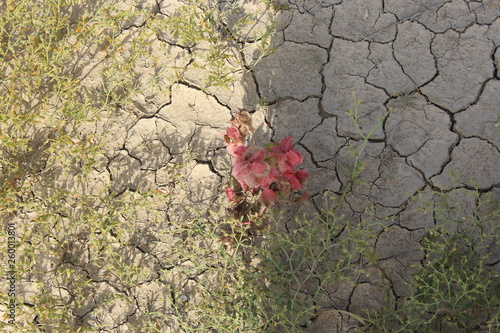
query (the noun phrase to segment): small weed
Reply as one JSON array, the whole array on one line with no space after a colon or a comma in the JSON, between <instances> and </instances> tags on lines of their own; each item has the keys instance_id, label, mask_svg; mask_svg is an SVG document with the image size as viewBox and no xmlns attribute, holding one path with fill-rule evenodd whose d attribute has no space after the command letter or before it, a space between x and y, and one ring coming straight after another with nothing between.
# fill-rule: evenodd
<instances>
[{"instance_id":1,"label":"small weed","mask_svg":"<svg viewBox=\"0 0 500 333\"><path fill-rule=\"evenodd\" d=\"M353 165L348 168L344 168L346 172L349 176L347 184L346 183L342 192L342 202L345 198L345 197L350 191L354 183L363 181L359 177L365 165L361 162L361 155L365 152L366 146L374 133L377 129L382 126L385 120L389 114L390 110L385 113L382 117L378 119L377 123L371 130L368 134L364 134L361 128L359 120L358 111L359 106L361 102L360 100L356 98L355 94L353 91L354 108L348 112L349 116L353 121L357 132L362 138L362 142L361 146L356 151L351 144L349 148L349 153L355 157Z\"/></svg>"},{"instance_id":2,"label":"small weed","mask_svg":"<svg viewBox=\"0 0 500 333\"><path fill-rule=\"evenodd\" d=\"M398 94L397 98L395 99L396 105L404 107L409 107L414 105L414 98L415 92L408 92L406 93L402 93Z\"/></svg>"}]
</instances>

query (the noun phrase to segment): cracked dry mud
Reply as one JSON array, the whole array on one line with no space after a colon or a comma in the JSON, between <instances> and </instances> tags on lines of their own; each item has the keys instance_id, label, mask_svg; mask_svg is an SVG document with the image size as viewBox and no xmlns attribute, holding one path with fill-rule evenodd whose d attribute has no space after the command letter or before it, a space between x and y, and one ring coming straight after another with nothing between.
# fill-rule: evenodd
<instances>
[{"instance_id":1,"label":"cracked dry mud","mask_svg":"<svg viewBox=\"0 0 500 333\"><path fill-rule=\"evenodd\" d=\"M391 110L383 125L372 136L362 157L366 165L360 176L368 185L355 185L346 199L348 204L345 214L355 220L361 218L366 206L373 206L376 218L387 221L374 243L378 268L354 281L353 286L332 286L320 305L323 309L308 330L312 332L354 332L356 324L347 314L329 309L337 309L363 315L363 310L376 308L386 301L383 288L390 287L390 303L409 295L407 282L414 269L412 265L425 259L418 243L433 224L432 217L412 213L423 202L408 200L419 191L432 200L432 189L450 190L460 188L456 195L464 198L476 188L500 196L500 132L497 126L500 106L500 1L494 0L281 0L289 8L279 11L275 43L276 53L263 59L249 72L234 71L238 78L229 89L211 89L204 93L200 88L205 75L202 70L189 68L184 82L174 82L170 73L165 72L164 81L173 83L165 90L159 88L139 93L130 109L122 111L119 123L103 120L92 131L105 131L109 137L107 149L107 167L96 178L112 179L115 192L151 186L161 187L169 184L168 166L184 158L183 153L190 150L194 158L188 165L185 177L186 183L168 214L182 215L183 209L213 205L221 194L221 182L228 173L230 164L221 135L234 109L245 108L252 111L257 144L291 135L304 156L310 179L307 190L311 198L311 211L322 205L321 194L327 190L340 193L347 183L346 167L352 166L353 158L348 151L349 145L360 145L361 139L347 113L353 106L352 91L361 101L359 112L362 131L367 134L387 110ZM162 292L161 279L146 279L136 290L137 304L113 304L104 318L99 319L100 325L116 331L127 329L127 321L147 300L148 292ZM187 49L174 43L171 36L156 36L150 47L165 62L188 68ZM241 53L247 68L256 55L250 42ZM176 1L158 0L160 13L169 11ZM102 283L94 297L95 304L111 289ZM136 22L123 32L123 38L141 28L141 22ZM152 66L145 61L137 71L146 74L155 72ZM160 54L160 48L166 49L168 54ZM267 108L256 108L264 102ZM145 1L144 7L154 3ZM380 269L386 274L382 280Z\"/></svg>"}]
</instances>

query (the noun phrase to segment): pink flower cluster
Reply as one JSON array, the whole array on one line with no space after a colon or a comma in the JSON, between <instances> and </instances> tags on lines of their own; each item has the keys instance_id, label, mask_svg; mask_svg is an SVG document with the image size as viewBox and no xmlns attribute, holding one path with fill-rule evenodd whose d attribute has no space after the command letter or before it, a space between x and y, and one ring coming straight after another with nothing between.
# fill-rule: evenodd
<instances>
[{"instance_id":1,"label":"pink flower cluster","mask_svg":"<svg viewBox=\"0 0 500 333\"><path fill-rule=\"evenodd\" d=\"M241 187L242 191L259 197L259 201L269 207L281 198L285 198L302 189L308 176L306 169L296 169L303 161L303 155L294 149L291 136L283 138L280 143L268 142L266 149L255 146L245 146L243 142L247 134L253 130L249 114L242 110L231 120L231 126L226 129L224 136L228 152L233 158L232 174ZM227 187L226 193L230 202L239 202L237 191ZM301 200L305 200L308 195L304 193Z\"/></svg>"}]
</instances>

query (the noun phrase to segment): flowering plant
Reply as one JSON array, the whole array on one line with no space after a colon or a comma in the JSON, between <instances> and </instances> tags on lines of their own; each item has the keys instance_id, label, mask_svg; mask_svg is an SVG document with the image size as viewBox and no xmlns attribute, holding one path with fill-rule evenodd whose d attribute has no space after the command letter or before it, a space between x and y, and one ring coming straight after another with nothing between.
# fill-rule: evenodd
<instances>
[{"instance_id":1,"label":"flowering plant","mask_svg":"<svg viewBox=\"0 0 500 333\"><path fill-rule=\"evenodd\" d=\"M223 133L227 150L232 157L233 163L232 167L233 185L226 188L226 194L230 204L229 212L243 224L255 227L256 218L262 216L268 208L280 201L290 201L289 198L303 188L308 177L307 169L296 169L303 161L303 155L294 149L291 136L287 136L278 143L270 142L263 148L256 146L246 146L244 142L248 134L253 132L250 114L244 110L239 110L230 122L231 126ZM300 195L290 202L298 202L308 199L307 193Z\"/></svg>"}]
</instances>

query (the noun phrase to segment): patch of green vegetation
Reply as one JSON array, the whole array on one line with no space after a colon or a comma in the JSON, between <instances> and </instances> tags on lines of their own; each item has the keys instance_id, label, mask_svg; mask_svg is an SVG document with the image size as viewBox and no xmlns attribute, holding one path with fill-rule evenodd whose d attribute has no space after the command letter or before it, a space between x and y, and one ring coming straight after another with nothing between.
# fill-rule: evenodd
<instances>
[{"instance_id":1,"label":"patch of green vegetation","mask_svg":"<svg viewBox=\"0 0 500 333\"><path fill-rule=\"evenodd\" d=\"M282 331L300 333L317 308L317 302L322 297L323 287L336 282L345 281L348 274L359 270L359 256L365 248L368 222L362 226L354 226L335 216L334 211L328 209L316 219L297 218L293 221L278 217L272 222L273 227L262 235L243 237L241 233L230 235L231 247L221 246L220 239L220 230L224 228L223 224L210 224L204 219L192 223L184 232L188 233L182 246L177 246L171 250L180 253L191 265L175 265L170 274L193 277L192 294L183 298L179 295L188 295L185 286L181 285L172 291L176 296L175 311L169 314L179 329L186 332L275 332ZM294 232L287 232L284 227L286 220Z\"/></svg>"},{"instance_id":2,"label":"patch of green vegetation","mask_svg":"<svg viewBox=\"0 0 500 333\"><path fill-rule=\"evenodd\" d=\"M433 214L435 221L435 227L427 231L427 235L421 242L421 247L427 256L411 279L411 295L397 304L397 309L385 308L380 312L370 314L370 326L366 331L387 332L449 332L453 331L468 332L477 331L496 332L500 326L500 274L494 267L498 260L500 206L499 199L494 197L492 193L482 194L476 191L459 190L448 193L435 192L435 199L422 209ZM457 193L464 194L474 202L473 208L468 204L471 200L464 199L459 201L454 198Z\"/></svg>"},{"instance_id":3,"label":"patch of green vegetation","mask_svg":"<svg viewBox=\"0 0 500 333\"><path fill-rule=\"evenodd\" d=\"M22 2L6 1L0 4L0 101L0 214L4 227L0 232L1 275L13 279L2 283L0 293L2 316L0 327L4 330L34 332L42 331L77 332L110 329L129 320L128 327L152 332L166 329L170 325L164 312L175 308L176 275L166 278L164 274L173 263L179 268L178 273L189 271L188 280L192 278L192 269L182 266L189 252L178 250L180 260L170 258L176 246L184 246L182 225L170 228L165 207L173 197L169 192L154 189L128 190L118 193L112 191L112 182L107 171L106 141L96 127L104 117L109 121L116 121L132 101L137 91L145 89L137 71L137 63L146 61L156 65L158 60L148 49L159 30L175 26L175 15L163 23L151 17L158 13L155 9L125 4L121 1L35 0ZM216 73L225 70L226 49L213 37L208 41L222 47L219 54L214 46L208 58L211 66L208 85L227 84L228 80ZM210 21L209 31L224 16L214 17L217 7L202 12L197 8L198 19ZM159 300L152 294L136 290L152 282L159 283L158 293L166 295L168 299ZM254 35L263 48L270 44L266 36ZM193 2L178 10L202 6L202 2ZM176 182L177 170L171 169L172 184ZM237 25L252 24L251 18L247 17ZM199 44L208 38L204 35L192 41ZM153 78L151 85L161 86L161 80ZM156 307L161 302L166 302L173 307ZM125 31L134 31L124 40ZM163 249L153 252L155 244ZM153 237L146 242L145 235ZM117 307L124 311L113 312Z\"/></svg>"}]
</instances>

